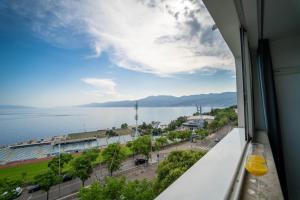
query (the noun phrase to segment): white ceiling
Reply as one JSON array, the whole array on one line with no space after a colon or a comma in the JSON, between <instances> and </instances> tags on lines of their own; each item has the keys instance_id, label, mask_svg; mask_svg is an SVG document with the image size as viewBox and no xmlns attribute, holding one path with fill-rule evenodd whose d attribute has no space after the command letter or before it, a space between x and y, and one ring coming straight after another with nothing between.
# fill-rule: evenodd
<instances>
[{"instance_id":1,"label":"white ceiling","mask_svg":"<svg viewBox=\"0 0 300 200\"><path fill-rule=\"evenodd\" d=\"M300 35L300 0L265 0L264 19L264 37L271 40L275 40L291 36Z\"/></svg>"}]
</instances>

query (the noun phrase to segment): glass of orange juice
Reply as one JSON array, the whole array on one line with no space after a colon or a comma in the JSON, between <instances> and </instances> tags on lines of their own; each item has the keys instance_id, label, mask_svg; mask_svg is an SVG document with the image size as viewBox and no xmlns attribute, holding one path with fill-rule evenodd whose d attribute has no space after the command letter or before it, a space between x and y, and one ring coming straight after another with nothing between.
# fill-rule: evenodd
<instances>
[{"instance_id":1,"label":"glass of orange juice","mask_svg":"<svg viewBox=\"0 0 300 200\"><path fill-rule=\"evenodd\" d=\"M248 152L246 161L245 165L245 169L251 174L255 177L255 182L257 187L255 192L252 193L255 194L257 199L266 199L266 198L262 193L260 190L261 188L261 184L258 178L266 174L267 174L268 170L265 147L263 144L253 143L252 143Z\"/></svg>"}]
</instances>

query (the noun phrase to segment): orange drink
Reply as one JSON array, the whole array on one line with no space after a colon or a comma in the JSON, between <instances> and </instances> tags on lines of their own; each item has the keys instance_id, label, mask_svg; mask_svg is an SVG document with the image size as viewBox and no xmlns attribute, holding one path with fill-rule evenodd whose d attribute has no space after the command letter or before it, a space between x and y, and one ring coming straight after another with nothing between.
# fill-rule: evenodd
<instances>
[{"instance_id":1,"label":"orange drink","mask_svg":"<svg viewBox=\"0 0 300 200\"><path fill-rule=\"evenodd\" d=\"M268 168L267 164L265 147L263 144L253 143L252 143L247 154L247 156L245 166L246 171L247 171L255 177L255 182L252 182L257 184L256 190L249 189L250 193L248 194L253 195L254 195L259 199L261 198L259 197L264 197L264 195L261 190L260 183L261 182L257 179L267 173L268 173Z\"/></svg>"},{"instance_id":2,"label":"orange drink","mask_svg":"<svg viewBox=\"0 0 300 200\"><path fill-rule=\"evenodd\" d=\"M268 169L266 163L262 163L261 160L258 160L258 162L248 161L246 162L245 167L248 172L255 176L261 176L265 175L268 171Z\"/></svg>"},{"instance_id":3,"label":"orange drink","mask_svg":"<svg viewBox=\"0 0 300 200\"><path fill-rule=\"evenodd\" d=\"M260 155L251 154L253 155L249 155L247 159L247 162L253 162L257 163L266 164L266 158L265 160L264 156Z\"/></svg>"}]
</instances>

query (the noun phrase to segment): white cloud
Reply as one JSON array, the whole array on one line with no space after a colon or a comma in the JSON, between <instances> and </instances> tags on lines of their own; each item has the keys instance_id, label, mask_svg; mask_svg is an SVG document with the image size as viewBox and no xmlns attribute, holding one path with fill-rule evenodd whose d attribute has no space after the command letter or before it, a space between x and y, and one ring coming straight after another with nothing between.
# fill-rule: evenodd
<instances>
[{"instance_id":1,"label":"white cloud","mask_svg":"<svg viewBox=\"0 0 300 200\"><path fill-rule=\"evenodd\" d=\"M83 95L87 97L93 102L102 102L116 100L128 100L135 99L135 97L131 95L127 94L123 94L117 91L116 86L117 88L117 86L116 82L112 79L108 79L90 78L82 78L81 81L91 86L92 87L88 90L84 91Z\"/></svg>"},{"instance_id":2,"label":"white cloud","mask_svg":"<svg viewBox=\"0 0 300 200\"><path fill-rule=\"evenodd\" d=\"M116 87L116 83L111 79L105 79L87 78L82 78L84 79L80 79L85 83L88 84L94 87L95 90L96 88L96 92L100 94L105 94L116 95L117 93L115 87Z\"/></svg>"},{"instance_id":3,"label":"white cloud","mask_svg":"<svg viewBox=\"0 0 300 200\"><path fill-rule=\"evenodd\" d=\"M23 15L30 17L35 31L39 33L45 40L63 45L78 43L82 42L89 45L93 49L94 53L91 57L99 56L104 52L108 52L111 60L117 66L131 70L157 74L163 76L167 76L179 73L188 73L209 68L233 70L234 66L233 58L228 48L217 30L212 32L211 28L214 23L208 13L208 12L201 1L177 0L167 0L163 1L155 0L101 0L97 1L93 0L75 1L71 0L59 1L54 1L48 0L42 1L32 0L32 3L22 3L22 1L15 1L15 10L17 10ZM35 8L31 9L34 4Z\"/></svg>"}]
</instances>

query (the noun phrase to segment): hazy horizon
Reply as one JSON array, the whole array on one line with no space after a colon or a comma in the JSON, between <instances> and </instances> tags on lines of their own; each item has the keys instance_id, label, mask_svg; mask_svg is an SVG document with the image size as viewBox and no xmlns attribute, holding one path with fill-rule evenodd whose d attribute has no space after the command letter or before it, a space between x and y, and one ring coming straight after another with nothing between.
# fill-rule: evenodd
<instances>
[{"instance_id":1,"label":"hazy horizon","mask_svg":"<svg viewBox=\"0 0 300 200\"><path fill-rule=\"evenodd\" d=\"M46 107L41 107L33 105L29 105L13 104L0 104L0 106L18 106L22 107L37 108L60 108L67 107L65 108L72 107L76 107L80 106L85 105L96 103L106 103L111 102L128 101L136 101L150 97L166 96L170 96L177 97L177 98L186 96L201 95L212 94L216 94L229 93L233 92L237 93L234 91L225 91L227 92L214 93L196 94L184 95L180 96L170 95L163 95L157 94L159 95L154 95L143 97L142 98L129 100L129 99L120 100L116 100L100 102L91 102L84 104L73 105L63 106L56 106L50 107L44 106ZM172 105L171 107L173 107Z\"/></svg>"}]
</instances>

